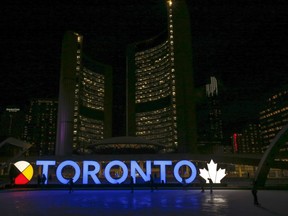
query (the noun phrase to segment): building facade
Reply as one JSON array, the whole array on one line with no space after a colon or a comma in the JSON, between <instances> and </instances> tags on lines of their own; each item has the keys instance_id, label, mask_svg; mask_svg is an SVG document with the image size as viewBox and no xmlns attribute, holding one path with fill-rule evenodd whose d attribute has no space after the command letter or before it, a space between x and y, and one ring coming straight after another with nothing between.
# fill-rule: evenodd
<instances>
[{"instance_id":1,"label":"building facade","mask_svg":"<svg viewBox=\"0 0 288 216\"><path fill-rule=\"evenodd\" d=\"M263 152L263 141L261 131L260 124L254 123L249 123L242 131L241 133L234 133L232 137L232 141L233 153L248 154L262 154Z\"/></svg>"},{"instance_id":2,"label":"building facade","mask_svg":"<svg viewBox=\"0 0 288 216\"><path fill-rule=\"evenodd\" d=\"M288 124L288 88L287 86L280 89L273 94L272 94L268 97L267 98L263 107L264 107L260 112L260 119L261 131L263 138L264 151L266 149L272 140L282 128L284 126ZM287 145L280 151L287 152L288 150L288 145Z\"/></svg>"},{"instance_id":3,"label":"building facade","mask_svg":"<svg viewBox=\"0 0 288 216\"><path fill-rule=\"evenodd\" d=\"M57 118L58 101L49 99L35 99L30 101L30 105L28 108L25 119L25 123L23 139L32 145L28 152L28 156L39 156L54 155L55 153L56 134Z\"/></svg>"},{"instance_id":4,"label":"building facade","mask_svg":"<svg viewBox=\"0 0 288 216\"><path fill-rule=\"evenodd\" d=\"M0 130L0 134L1 140L2 140L9 137L13 137L18 139L22 139L23 135L23 130L25 122L25 115L24 111L20 107L14 106L10 106L2 110L1 114L0 125L1 125Z\"/></svg>"},{"instance_id":5,"label":"building facade","mask_svg":"<svg viewBox=\"0 0 288 216\"><path fill-rule=\"evenodd\" d=\"M222 118L222 114L221 103L218 88L218 83L216 77L210 77L209 82L205 86L205 96L202 101L197 104L197 120L198 142L199 151L202 153L212 153L218 149L223 143L223 133Z\"/></svg>"},{"instance_id":6,"label":"building facade","mask_svg":"<svg viewBox=\"0 0 288 216\"><path fill-rule=\"evenodd\" d=\"M83 49L83 37L77 33L71 32L67 32L64 37L62 47L60 86L57 131L57 142L56 155L69 155L73 153L84 153L87 146L105 138L111 137L112 119L112 67L96 62L84 54Z\"/></svg>"},{"instance_id":7,"label":"building facade","mask_svg":"<svg viewBox=\"0 0 288 216\"><path fill-rule=\"evenodd\" d=\"M196 139L196 128L193 77L191 42L190 21L188 9L184 0L173 1L171 0L167 2L167 9L168 25L166 30L157 36L148 40L130 45L127 52L127 135L132 136L138 136L165 145L164 152L197 152Z\"/></svg>"}]
</instances>

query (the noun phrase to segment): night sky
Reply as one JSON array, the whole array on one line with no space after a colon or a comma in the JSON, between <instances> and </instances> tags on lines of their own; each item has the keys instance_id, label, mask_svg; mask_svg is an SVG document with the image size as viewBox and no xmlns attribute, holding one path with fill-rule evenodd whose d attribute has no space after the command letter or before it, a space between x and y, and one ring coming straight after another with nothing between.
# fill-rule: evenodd
<instances>
[{"instance_id":1,"label":"night sky","mask_svg":"<svg viewBox=\"0 0 288 216\"><path fill-rule=\"evenodd\" d=\"M33 1L29 4L25 4L21 1L8 1L1 5L0 20L1 30L0 51L1 55L0 66L1 66L0 103L1 108L7 105L21 105L27 102L31 98L58 98L58 92L60 65L61 43L64 33L68 30L76 31L84 36L84 47L87 53L97 60L115 66L115 87L120 88L124 81L125 67L125 51L127 44L143 40L156 35L165 28L166 20L163 0L127 0L117 1L107 0L81 1L71 0L67 5L59 3L61 1ZM286 1L227 0L223 1L189 0L188 4L191 14L191 22L193 53L194 78L197 88L208 81L209 76L214 75L220 80L220 86L223 93L225 118L237 121L245 121L255 117L264 95L274 88L288 83L288 5Z\"/></svg>"}]
</instances>

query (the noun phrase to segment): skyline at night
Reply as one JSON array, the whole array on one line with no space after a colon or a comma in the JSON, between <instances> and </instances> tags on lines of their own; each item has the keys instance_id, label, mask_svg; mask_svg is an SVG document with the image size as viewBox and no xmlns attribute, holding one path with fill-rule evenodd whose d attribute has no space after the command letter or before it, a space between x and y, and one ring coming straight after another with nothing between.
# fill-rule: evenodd
<instances>
[{"instance_id":1,"label":"skyline at night","mask_svg":"<svg viewBox=\"0 0 288 216\"><path fill-rule=\"evenodd\" d=\"M21 105L25 103L31 98L58 98L60 70L61 43L64 33L68 30L79 32L87 39L86 48L93 58L103 63L112 65L117 79L116 88L125 82L125 52L128 44L146 39L159 34L166 24L165 1L134 1L130 0L123 2L103 1L99 0L87 3L72 1L70 5L61 4L21 5L21 3L6 3L1 18L1 25L4 29L1 42L1 68L8 73L1 73L1 107L8 105ZM223 1L215 3L198 1L188 1L191 17L191 22L194 78L196 88L205 85L210 76L214 75L220 82L219 91L224 92L223 98L224 112L229 114L225 117L233 121L243 120L255 117L264 96L275 88L287 84L288 80L286 75L288 66L286 62L288 38L285 31L287 24L286 15L288 8L280 1L273 1L273 3L265 3L254 0L244 3L240 1Z\"/></svg>"}]
</instances>

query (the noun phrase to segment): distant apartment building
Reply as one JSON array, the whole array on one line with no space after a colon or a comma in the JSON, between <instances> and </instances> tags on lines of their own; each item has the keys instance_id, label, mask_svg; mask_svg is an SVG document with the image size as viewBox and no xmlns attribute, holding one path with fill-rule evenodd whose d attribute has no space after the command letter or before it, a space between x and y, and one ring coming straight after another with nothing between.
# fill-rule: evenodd
<instances>
[{"instance_id":1,"label":"distant apartment building","mask_svg":"<svg viewBox=\"0 0 288 216\"><path fill-rule=\"evenodd\" d=\"M247 154L259 154L263 153L262 146L263 148L263 142L262 135L260 129L260 125L255 123L250 123L243 129L241 133L234 133L232 137L232 143L233 151L234 153Z\"/></svg>"},{"instance_id":2,"label":"distant apartment building","mask_svg":"<svg viewBox=\"0 0 288 216\"><path fill-rule=\"evenodd\" d=\"M1 111L0 128L0 136L4 139L8 137L13 137L19 139L21 139L23 135L24 124L25 120L25 114L22 108L15 106L10 106L5 108Z\"/></svg>"},{"instance_id":3,"label":"distant apartment building","mask_svg":"<svg viewBox=\"0 0 288 216\"><path fill-rule=\"evenodd\" d=\"M5 140L9 138L20 140L23 138L24 127L25 121L25 113L23 109L17 106L9 106L4 108L1 110L0 121L0 143ZM5 161L17 154L21 151L21 149L15 146L7 144L3 144L5 145L0 146L0 160Z\"/></svg>"},{"instance_id":4,"label":"distant apartment building","mask_svg":"<svg viewBox=\"0 0 288 216\"><path fill-rule=\"evenodd\" d=\"M264 148L266 149L270 143L277 134L282 128L284 126L288 124L288 88L287 86L280 89L266 99L265 103L262 110L260 112L260 119L261 131L263 138ZM281 151L288 151L288 144L281 149Z\"/></svg>"},{"instance_id":5,"label":"distant apartment building","mask_svg":"<svg viewBox=\"0 0 288 216\"><path fill-rule=\"evenodd\" d=\"M25 124L23 138L24 140L32 145L28 152L29 156L35 156L54 155L55 153L56 134L57 116L57 112L58 102L57 100L43 99L33 99L31 101L27 111L26 110Z\"/></svg>"},{"instance_id":6,"label":"distant apartment building","mask_svg":"<svg viewBox=\"0 0 288 216\"><path fill-rule=\"evenodd\" d=\"M209 81L205 86L205 97L198 103L197 108L197 121L198 141L197 141L200 152L206 153L213 152L217 150L219 146L223 144L223 136L222 119L222 115L221 102L218 90L218 82L216 78L212 76Z\"/></svg>"}]
</instances>

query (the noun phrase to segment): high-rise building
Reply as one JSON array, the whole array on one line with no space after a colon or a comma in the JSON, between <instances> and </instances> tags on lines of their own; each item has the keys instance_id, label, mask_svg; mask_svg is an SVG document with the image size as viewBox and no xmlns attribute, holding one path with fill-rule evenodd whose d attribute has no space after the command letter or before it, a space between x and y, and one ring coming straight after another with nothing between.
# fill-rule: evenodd
<instances>
[{"instance_id":1,"label":"high-rise building","mask_svg":"<svg viewBox=\"0 0 288 216\"><path fill-rule=\"evenodd\" d=\"M64 36L62 47L61 66L59 101L58 114L56 155L69 155L73 152L83 153L87 146L105 138L111 137L112 125L112 68L108 66L95 61L88 57L83 50L83 37L77 33L71 32L67 32Z\"/></svg>"},{"instance_id":2,"label":"high-rise building","mask_svg":"<svg viewBox=\"0 0 288 216\"><path fill-rule=\"evenodd\" d=\"M212 76L209 81L205 86L205 93L206 95L201 102L198 103L197 112L197 118L198 144L199 150L203 153L211 153L215 151L219 146L223 144L223 139L222 116L221 103L218 88L218 83L216 78Z\"/></svg>"},{"instance_id":3,"label":"high-rise building","mask_svg":"<svg viewBox=\"0 0 288 216\"><path fill-rule=\"evenodd\" d=\"M26 114L25 121L24 133L23 138L24 140L32 145L28 152L30 156L35 156L54 155L55 153L56 134L57 112L58 102L57 100L43 99L35 99L30 101L30 105Z\"/></svg>"},{"instance_id":4,"label":"high-rise building","mask_svg":"<svg viewBox=\"0 0 288 216\"><path fill-rule=\"evenodd\" d=\"M165 146L164 152L191 152L195 153L197 151L196 140L196 128L193 78L190 22L189 14L185 0L169 0L167 3L167 9L168 25L166 30L157 36L148 40L130 45L127 50L127 116L127 135L140 137L157 142Z\"/></svg>"},{"instance_id":5,"label":"high-rise building","mask_svg":"<svg viewBox=\"0 0 288 216\"><path fill-rule=\"evenodd\" d=\"M25 115L23 110L19 107L13 106L8 106L10 107L6 107L1 113L0 126L0 137L3 139L10 137L15 137L13 138L21 139L23 135L25 119Z\"/></svg>"},{"instance_id":6,"label":"high-rise building","mask_svg":"<svg viewBox=\"0 0 288 216\"><path fill-rule=\"evenodd\" d=\"M264 107L260 112L260 118L261 132L263 137L263 141L264 149L268 148L269 145L272 140L282 128L284 126L288 124L288 90L287 86L285 86L269 96L267 98L263 107ZM281 149L281 151L288 151L288 144Z\"/></svg>"},{"instance_id":7,"label":"high-rise building","mask_svg":"<svg viewBox=\"0 0 288 216\"><path fill-rule=\"evenodd\" d=\"M0 121L0 143L3 142L8 138L9 139L15 139L19 140L23 138L24 127L25 123L25 113L22 108L21 108L17 106L9 106L5 108L3 109L5 110L1 110ZM1 162L5 162L6 161L10 158L18 154L22 149L14 145L6 144L2 145L0 144L0 154Z\"/></svg>"}]
</instances>

